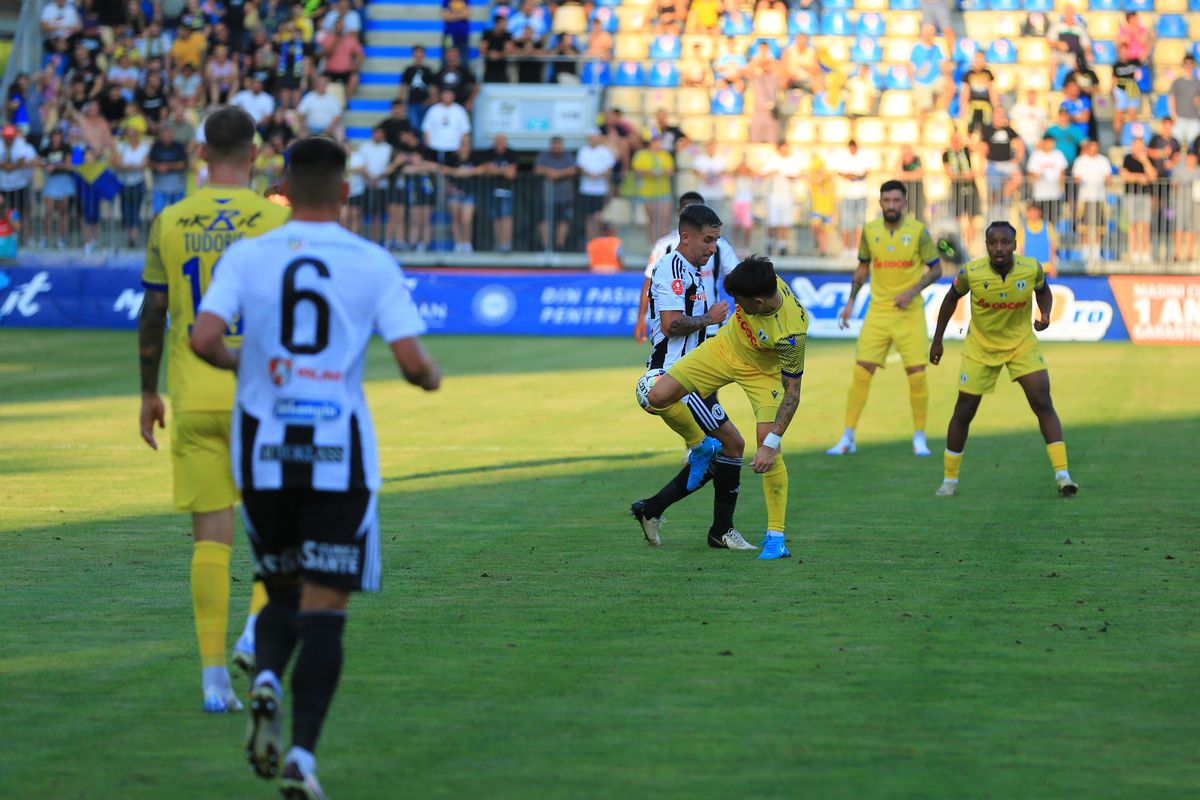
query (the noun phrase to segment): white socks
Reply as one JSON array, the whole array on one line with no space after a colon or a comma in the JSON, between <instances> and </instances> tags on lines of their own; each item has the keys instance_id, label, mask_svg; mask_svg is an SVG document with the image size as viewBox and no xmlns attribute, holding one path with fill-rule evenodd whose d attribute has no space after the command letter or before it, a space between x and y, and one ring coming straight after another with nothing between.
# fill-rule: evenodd
<instances>
[{"instance_id":1,"label":"white socks","mask_svg":"<svg viewBox=\"0 0 1200 800\"><path fill-rule=\"evenodd\" d=\"M1055 472L1055 476L1056 480L1063 479L1070 480L1070 476L1068 470L1059 470Z\"/></svg>"},{"instance_id":2,"label":"white socks","mask_svg":"<svg viewBox=\"0 0 1200 800\"><path fill-rule=\"evenodd\" d=\"M211 666L202 669L202 686L205 691L212 689L221 690L231 690L231 682L227 667L223 666Z\"/></svg>"},{"instance_id":3,"label":"white socks","mask_svg":"<svg viewBox=\"0 0 1200 800\"><path fill-rule=\"evenodd\" d=\"M311 774L316 772L316 760L314 754L299 747L293 746L288 752L285 758L285 763L295 763L305 775Z\"/></svg>"},{"instance_id":4,"label":"white socks","mask_svg":"<svg viewBox=\"0 0 1200 800\"><path fill-rule=\"evenodd\" d=\"M771 538L776 537L783 538L785 533L778 531L768 529L766 532L766 538Z\"/></svg>"}]
</instances>

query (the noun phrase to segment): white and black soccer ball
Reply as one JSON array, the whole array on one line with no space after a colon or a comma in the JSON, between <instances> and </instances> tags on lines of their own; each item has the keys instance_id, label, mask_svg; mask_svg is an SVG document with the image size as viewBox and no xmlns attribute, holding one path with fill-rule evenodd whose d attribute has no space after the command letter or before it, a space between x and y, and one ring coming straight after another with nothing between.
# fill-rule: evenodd
<instances>
[{"instance_id":1,"label":"white and black soccer ball","mask_svg":"<svg viewBox=\"0 0 1200 800\"><path fill-rule=\"evenodd\" d=\"M644 374L637 382L635 390L637 401L641 408L649 413L654 413L650 408L649 394L655 384L666 371L662 369L651 369Z\"/></svg>"}]
</instances>

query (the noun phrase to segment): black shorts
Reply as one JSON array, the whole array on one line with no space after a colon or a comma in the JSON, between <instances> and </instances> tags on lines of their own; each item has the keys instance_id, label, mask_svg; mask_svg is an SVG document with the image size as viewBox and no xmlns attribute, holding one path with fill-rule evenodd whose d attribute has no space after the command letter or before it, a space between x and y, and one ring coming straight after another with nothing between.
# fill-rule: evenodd
<instances>
[{"instance_id":1,"label":"black shorts","mask_svg":"<svg viewBox=\"0 0 1200 800\"><path fill-rule=\"evenodd\" d=\"M580 211L584 216L590 216L604 210L607 200L607 196L603 195L590 195L582 193L578 195L578 200Z\"/></svg>"},{"instance_id":2,"label":"black shorts","mask_svg":"<svg viewBox=\"0 0 1200 800\"><path fill-rule=\"evenodd\" d=\"M242 511L256 567L256 577L267 580L278 577L299 577L314 584L349 591L378 591L380 586L380 536L376 494L368 491L335 492L298 489L260 490L246 489L243 493Z\"/></svg>"},{"instance_id":3,"label":"black shorts","mask_svg":"<svg viewBox=\"0 0 1200 800\"><path fill-rule=\"evenodd\" d=\"M725 411L718 401L717 394L713 393L707 397L703 397L694 392L683 396L682 401L687 407L704 433L710 434L727 421L728 417Z\"/></svg>"}]
</instances>

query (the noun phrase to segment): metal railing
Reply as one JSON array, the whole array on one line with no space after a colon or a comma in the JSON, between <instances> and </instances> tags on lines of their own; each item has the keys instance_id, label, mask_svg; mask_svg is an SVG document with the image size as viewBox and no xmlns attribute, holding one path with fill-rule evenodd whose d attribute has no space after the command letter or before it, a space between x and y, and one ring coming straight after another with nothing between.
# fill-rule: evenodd
<instances>
[{"instance_id":1,"label":"metal railing","mask_svg":"<svg viewBox=\"0 0 1200 800\"><path fill-rule=\"evenodd\" d=\"M556 184L524 171L513 182L493 175L458 175L451 172L423 172L352 181L352 198L343 213L343 225L398 252L473 252L582 253L601 220L616 222L628 253L647 252L658 231L646 230L648 199L621 192L614 184L605 196L581 195L577 178ZM1107 183L1100 201L1069 181L1056 196L1044 200L1029 182L976 178L944 183L937 191L914 192L910 181L910 213L923 218L935 236L957 233L970 257L983 256L983 231L991 220L1007 219L1024 234L1031 207L1039 207L1053 238L1056 267L1062 272L1199 274L1200 262L1200 184L1163 182L1126 186L1116 179ZM152 177L139 187L125 187L120 197L96 202L79 186L67 198L55 199L40 179L25 191L4 193L9 206L22 206L20 242L25 251L56 248L117 250L143 247L157 204L178 198L156 195ZM836 260L828 266L845 269L854 262L842 246L866 220L879 215L874 197L854 204L843 200L817 214L802 184L786 212L790 215L787 255ZM767 251L766 211L769 199L760 181L751 204L753 221L748 242L741 240L734 226L733 197L712 199L725 222L725 234L740 252ZM666 227L673 227L674 203L660 198ZM1041 236L1025 236L1036 249Z\"/></svg>"}]
</instances>

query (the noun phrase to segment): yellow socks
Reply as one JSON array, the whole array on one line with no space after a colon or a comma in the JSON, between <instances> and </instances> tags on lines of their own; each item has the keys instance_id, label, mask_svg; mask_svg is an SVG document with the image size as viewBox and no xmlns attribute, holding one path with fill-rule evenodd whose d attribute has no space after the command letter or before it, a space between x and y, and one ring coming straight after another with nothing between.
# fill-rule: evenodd
<instances>
[{"instance_id":1,"label":"yellow socks","mask_svg":"<svg viewBox=\"0 0 1200 800\"><path fill-rule=\"evenodd\" d=\"M230 566L231 546L211 541L200 541L195 543L191 568L191 583L196 629L202 667L225 667L230 585Z\"/></svg>"},{"instance_id":2,"label":"yellow socks","mask_svg":"<svg viewBox=\"0 0 1200 800\"><path fill-rule=\"evenodd\" d=\"M845 422L845 428L855 429L867 401L872 373L856 362L852 375L852 382L848 394Z\"/></svg>"},{"instance_id":3,"label":"yellow socks","mask_svg":"<svg viewBox=\"0 0 1200 800\"><path fill-rule=\"evenodd\" d=\"M256 617L267 603L269 599L264 585L261 580L255 580L253 583L252 593L248 616L252 617Z\"/></svg>"},{"instance_id":4,"label":"yellow socks","mask_svg":"<svg viewBox=\"0 0 1200 800\"><path fill-rule=\"evenodd\" d=\"M910 386L910 400L914 427L915 431L924 431L926 426L927 412L929 397L929 392L926 372L923 370L918 372L908 374L908 379Z\"/></svg>"},{"instance_id":5,"label":"yellow socks","mask_svg":"<svg viewBox=\"0 0 1200 800\"><path fill-rule=\"evenodd\" d=\"M1065 442L1060 441L1052 443L1046 445L1046 449L1053 468L1056 473L1065 472L1068 470L1068 465Z\"/></svg>"},{"instance_id":6,"label":"yellow socks","mask_svg":"<svg viewBox=\"0 0 1200 800\"><path fill-rule=\"evenodd\" d=\"M961 463L963 457L963 453L955 453L947 449L944 453L944 478L948 481L958 481Z\"/></svg>"},{"instance_id":7,"label":"yellow socks","mask_svg":"<svg viewBox=\"0 0 1200 800\"><path fill-rule=\"evenodd\" d=\"M777 454L773 466L763 474L763 487L767 510L767 529L784 533L786 516L788 485L788 473L782 454Z\"/></svg>"},{"instance_id":8,"label":"yellow socks","mask_svg":"<svg viewBox=\"0 0 1200 800\"><path fill-rule=\"evenodd\" d=\"M664 409L653 408L653 412L662 418L671 429L681 436L689 448L694 447L702 442L705 437L703 432L686 406L681 402L677 402Z\"/></svg>"}]
</instances>

